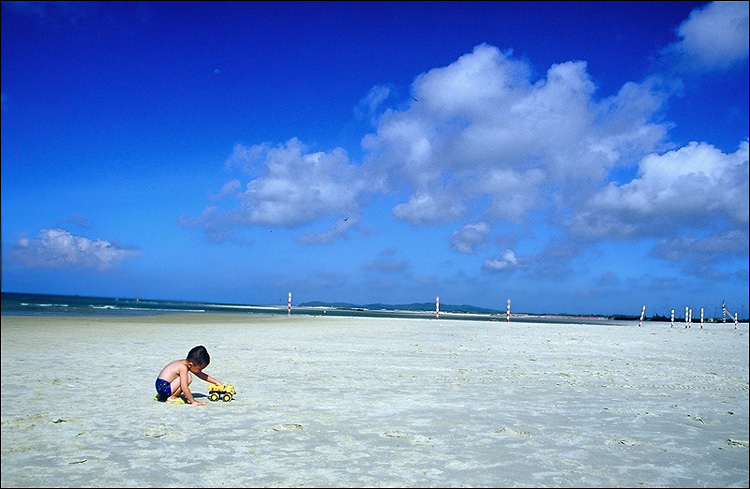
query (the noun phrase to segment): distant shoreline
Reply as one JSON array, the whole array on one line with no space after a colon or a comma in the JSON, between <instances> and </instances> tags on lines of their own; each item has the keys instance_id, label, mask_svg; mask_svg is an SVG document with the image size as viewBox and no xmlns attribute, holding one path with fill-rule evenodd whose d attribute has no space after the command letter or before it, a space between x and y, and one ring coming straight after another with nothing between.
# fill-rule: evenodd
<instances>
[{"instance_id":1,"label":"distant shoreline","mask_svg":"<svg viewBox=\"0 0 750 489\"><path fill-rule=\"evenodd\" d=\"M440 304L438 312L430 303L420 303L389 305L385 304L371 304L361 305L342 303L305 302L300 304L262 305L215 303L204 301L183 301L150 299L137 297L127 298L38 294L2 292L2 315L65 316L92 316L103 317L156 315L182 313L204 314L209 313L227 314L336 316L359 317L391 317L437 319L463 319L483 321L508 322L507 312L465 305ZM594 314L534 313L510 311L511 322L532 322L607 324L638 324L639 316ZM669 318L657 314L651 317L644 317L644 322L670 322ZM718 323L720 318L705 318L705 323ZM674 323L684 323L684 318L675 317ZM693 318L693 324L697 324L699 319Z\"/></svg>"}]
</instances>

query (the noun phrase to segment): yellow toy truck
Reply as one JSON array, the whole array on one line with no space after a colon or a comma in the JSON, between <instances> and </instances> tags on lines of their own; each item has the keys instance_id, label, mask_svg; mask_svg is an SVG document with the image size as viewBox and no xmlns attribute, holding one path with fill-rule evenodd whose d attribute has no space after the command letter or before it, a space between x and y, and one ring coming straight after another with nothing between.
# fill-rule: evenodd
<instances>
[{"instance_id":1,"label":"yellow toy truck","mask_svg":"<svg viewBox=\"0 0 750 489\"><path fill-rule=\"evenodd\" d=\"M219 385L209 384L208 389L209 394L208 397L210 401L217 401L221 399L225 402L231 401L236 393L234 386L226 383Z\"/></svg>"}]
</instances>

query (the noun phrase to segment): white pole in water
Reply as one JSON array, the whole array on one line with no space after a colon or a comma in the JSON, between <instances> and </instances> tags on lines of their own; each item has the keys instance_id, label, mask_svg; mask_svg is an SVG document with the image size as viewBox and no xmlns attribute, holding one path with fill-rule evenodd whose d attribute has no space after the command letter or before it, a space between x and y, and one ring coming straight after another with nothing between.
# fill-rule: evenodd
<instances>
[{"instance_id":1,"label":"white pole in water","mask_svg":"<svg viewBox=\"0 0 750 489\"><path fill-rule=\"evenodd\" d=\"M436 308L435 313L436 319L439 319L439 296L436 296Z\"/></svg>"},{"instance_id":2,"label":"white pole in water","mask_svg":"<svg viewBox=\"0 0 750 489\"><path fill-rule=\"evenodd\" d=\"M689 308L687 305L685 308L685 328L688 328L688 320L689 322L688 314Z\"/></svg>"},{"instance_id":3,"label":"white pole in water","mask_svg":"<svg viewBox=\"0 0 750 489\"><path fill-rule=\"evenodd\" d=\"M641 327L644 319L646 306L644 305L643 304L642 311L640 316L639 325L637 326Z\"/></svg>"},{"instance_id":4,"label":"white pole in water","mask_svg":"<svg viewBox=\"0 0 750 489\"><path fill-rule=\"evenodd\" d=\"M511 305L511 298L507 299L506 318L506 322L509 323L510 323Z\"/></svg>"},{"instance_id":5,"label":"white pole in water","mask_svg":"<svg viewBox=\"0 0 750 489\"><path fill-rule=\"evenodd\" d=\"M692 308L690 308L689 311L689 323L688 327L691 328L692 326Z\"/></svg>"},{"instance_id":6,"label":"white pole in water","mask_svg":"<svg viewBox=\"0 0 750 489\"><path fill-rule=\"evenodd\" d=\"M701 323L701 329L703 329L704 319L704 309L705 308L701 307L701 320L700 325Z\"/></svg>"},{"instance_id":7,"label":"white pole in water","mask_svg":"<svg viewBox=\"0 0 750 489\"><path fill-rule=\"evenodd\" d=\"M290 291L288 294L288 316L292 315L291 314L291 308L292 294Z\"/></svg>"},{"instance_id":8,"label":"white pole in water","mask_svg":"<svg viewBox=\"0 0 750 489\"><path fill-rule=\"evenodd\" d=\"M675 312L673 308L671 311L671 328L674 328L674 314Z\"/></svg>"}]
</instances>

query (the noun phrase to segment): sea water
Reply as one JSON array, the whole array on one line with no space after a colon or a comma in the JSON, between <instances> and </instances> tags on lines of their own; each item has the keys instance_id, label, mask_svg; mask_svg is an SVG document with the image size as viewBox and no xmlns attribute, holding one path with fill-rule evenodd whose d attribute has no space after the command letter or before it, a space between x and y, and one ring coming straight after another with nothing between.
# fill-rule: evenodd
<instances>
[{"instance_id":1,"label":"sea water","mask_svg":"<svg viewBox=\"0 0 750 489\"><path fill-rule=\"evenodd\" d=\"M10 293L3 292L1 306L3 315L84 316L119 316L150 315L168 313L242 312L263 312L268 313L281 312L280 308L254 308L242 305L164 300L155 300L135 298L117 298L103 297Z\"/></svg>"},{"instance_id":2,"label":"sea water","mask_svg":"<svg viewBox=\"0 0 750 489\"><path fill-rule=\"evenodd\" d=\"M2 315L79 316L102 316L107 317L149 315L177 313L236 313L243 314L304 315L374 317L434 317L434 312L424 311L409 311L377 310L357 308L309 307L296 306L289 309L287 305L252 305L204 302L144 299L138 298L123 298L15 293L2 292Z\"/></svg>"}]
</instances>

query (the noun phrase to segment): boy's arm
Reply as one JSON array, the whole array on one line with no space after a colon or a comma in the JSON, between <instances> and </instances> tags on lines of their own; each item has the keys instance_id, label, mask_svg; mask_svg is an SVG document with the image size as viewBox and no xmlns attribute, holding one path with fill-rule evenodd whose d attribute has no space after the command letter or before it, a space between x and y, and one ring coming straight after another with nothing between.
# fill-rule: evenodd
<instances>
[{"instance_id":1,"label":"boy's arm","mask_svg":"<svg viewBox=\"0 0 750 489\"><path fill-rule=\"evenodd\" d=\"M201 372L196 374L199 378L207 382L217 385L223 384L219 381L213 378L207 374L203 372Z\"/></svg>"},{"instance_id":2,"label":"boy's arm","mask_svg":"<svg viewBox=\"0 0 750 489\"><path fill-rule=\"evenodd\" d=\"M187 367L181 364L179 367L180 385L182 393L190 404L206 405L204 403L200 403L195 400L191 392L187 381L188 371Z\"/></svg>"}]
</instances>

